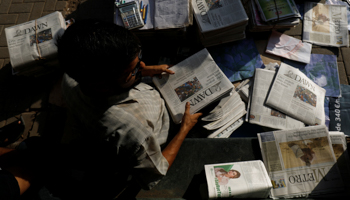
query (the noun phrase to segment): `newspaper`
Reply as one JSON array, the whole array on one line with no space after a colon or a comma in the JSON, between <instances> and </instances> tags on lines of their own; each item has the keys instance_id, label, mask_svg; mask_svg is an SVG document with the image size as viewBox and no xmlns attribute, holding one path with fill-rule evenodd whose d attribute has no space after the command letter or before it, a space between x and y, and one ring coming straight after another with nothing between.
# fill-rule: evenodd
<instances>
[{"instance_id":1,"label":"newspaper","mask_svg":"<svg viewBox=\"0 0 350 200\"><path fill-rule=\"evenodd\" d=\"M273 30L266 49L266 53L268 53L283 57L289 59L304 63L310 63L310 61L312 45L308 43L304 43L300 40L290 36L274 31Z\"/></svg>"},{"instance_id":2,"label":"newspaper","mask_svg":"<svg viewBox=\"0 0 350 200\"><path fill-rule=\"evenodd\" d=\"M338 5L326 5L319 3L305 2L305 8L303 34L303 41L325 46L333 46L338 47L345 46L349 46L349 40L347 26L348 26L347 15L347 10L346 6Z\"/></svg>"},{"instance_id":3,"label":"newspaper","mask_svg":"<svg viewBox=\"0 0 350 200\"><path fill-rule=\"evenodd\" d=\"M249 92L250 94L249 90L251 86L253 83L252 78L248 79L246 79L239 84L236 89L237 93L238 92L244 102L245 101L247 103L249 99Z\"/></svg>"},{"instance_id":4,"label":"newspaper","mask_svg":"<svg viewBox=\"0 0 350 200\"><path fill-rule=\"evenodd\" d=\"M236 121L232 120L233 123L228 123L224 126L208 136L208 138L229 138L232 133L236 130L244 123L244 119L242 118L240 118L240 119Z\"/></svg>"},{"instance_id":5,"label":"newspaper","mask_svg":"<svg viewBox=\"0 0 350 200\"><path fill-rule=\"evenodd\" d=\"M335 156L331 144L330 138L326 126L320 125L318 126L313 126L295 129L271 132L258 133L258 138L265 166L272 182L273 187L271 193L271 198L289 198L298 197L317 196L329 193L336 193L344 190L344 185L337 166Z\"/></svg>"},{"instance_id":6,"label":"newspaper","mask_svg":"<svg viewBox=\"0 0 350 200\"><path fill-rule=\"evenodd\" d=\"M303 73L298 69L291 66L285 63L281 63L281 65L274 80L267 98L266 101L266 105L270 106L284 113L309 125L324 125L325 121L324 102L326 90L322 88L312 81Z\"/></svg>"},{"instance_id":7,"label":"newspaper","mask_svg":"<svg viewBox=\"0 0 350 200\"><path fill-rule=\"evenodd\" d=\"M277 21L289 18L296 17L301 17L296 5L295 4L294 0L276 0L272 1L260 0L255 0L257 6L260 11L261 16L264 21Z\"/></svg>"},{"instance_id":8,"label":"newspaper","mask_svg":"<svg viewBox=\"0 0 350 200\"><path fill-rule=\"evenodd\" d=\"M349 155L347 150L347 146L345 134L343 132L331 131L329 133L333 149L337 163L347 191L350 191L350 182L347 180L350 180L350 160Z\"/></svg>"},{"instance_id":9,"label":"newspaper","mask_svg":"<svg viewBox=\"0 0 350 200\"><path fill-rule=\"evenodd\" d=\"M200 28L202 33L213 31L235 25L238 26L245 24L247 24L248 18L241 1L224 0L191 0L194 11L195 18Z\"/></svg>"},{"instance_id":10,"label":"newspaper","mask_svg":"<svg viewBox=\"0 0 350 200\"><path fill-rule=\"evenodd\" d=\"M204 121L212 121L212 122L204 126L203 127L208 130L214 130L219 128L229 123L231 124L235 121L236 121L240 118L245 114L246 114L245 104L244 103L237 92L233 91L233 95L224 98L225 103L221 105L221 101L218 106L206 116L201 119ZM225 99L228 98L228 100Z\"/></svg>"},{"instance_id":11,"label":"newspaper","mask_svg":"<svg viewBox=\"0 0 350 200\"><path fill-rule=\"evenodd\" d=\"M37 64L37 60L44 59L48 61L51 60L57 56L57 48L56 43L57 39L63 34L66 27L65 21L61 13L56 11L56 12L50 14L34 20L11 27L5 28L5 32L8 46L11 64L14 70L18 72L24 71L33 66Z\"/></svg>"},{"instance_id":12,"label":"newspaper","mask_svg":"<svg viewBox=\"0 0 350 200\"><path fill-rule=\"evenodd\" d=\"M300 128L305 126L304 123L297 120L268 106L264 103L268 93L268 91L272 83L273 79L275 75L275 71L263 69L256 69L254 79L254 83L252 92L250 109L249 114L249 123L251 123L276 129L285 129Z\"/></svg>"},{"instance_id":13,"label":"newspaper","mask_svg":"<svg viewBox=\"0 0 350 200\"><path fill-rule=\"evenodd\" d=\"M191 113L193 114L212 102L218 99L232 90L234 86L232 84L216 64L207 49L203 49L192 56L177 64L171 68L175 73L174 75L164 74L161 79L154 77L153 81L155 85L160 91L165 101L171 116L175 123L180 123L184 112L186 102L191 103Z\"/></svg>"},{"instance_id":14,"label":"newspaper","mask_svg":"<svg viewBox=\"0 0 350 200\"><path fill-rule=\"evenodd\" d=\"M347 25L349 32L350 30L350 7L349 3L344 2L339 0L326 0L325 4L328 5L328 4L333 5L343 5L347 7L347 13L348 27Z\"/></svg>"},{"instance_id":15,"label":"newspaper","mask_svg":"<svg viewBox=\"0 0 350 200\"><path fill-rule=\"evenodd\" d=\"M262 161L258 160L252 161L238 162L215 164L209 164L204 166L205 170L208 187L208 192L209 198L225 198L229 197L240 198L267 198L272 186L265 167Z\"/></svg>"},{"instance_id":16,"label":"newspaper","mask_svg":"<svg viewBox=\"0 0 350 200\"><path fill-rule=\"evenodd\" d=\"M179 28L186 27L193 24L193 11L191 6L191 2L188 0L155 0L155 12L154 16L155 28L156 29Z\"/></svg>"},{"instance_id":17,"label":"newspaper","mask_svg":"<svg viewBox=\"0 0 350 200\"><path fill-rule=\"evenodd\" d=\"M263 21L260 16L261 16L259 9L256 6L256 5L255 1L250 1L250 2L248 5L250 9L251 13L250 22L251 20L250 27L250 31L256 32L263 31L267 31L273 29L282 29L294 27L300 23L300 19L296 17L291 18L280 21L277 21L273 23L268 23Z\"/></svg>"}]
</instances>

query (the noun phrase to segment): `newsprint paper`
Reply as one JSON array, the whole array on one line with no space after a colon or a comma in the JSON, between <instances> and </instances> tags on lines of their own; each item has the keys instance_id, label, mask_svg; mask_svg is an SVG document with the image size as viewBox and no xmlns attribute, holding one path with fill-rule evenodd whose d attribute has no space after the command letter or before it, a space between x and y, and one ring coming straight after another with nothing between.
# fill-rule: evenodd
<instances>
[{"instance_id":1,"label":"newsprint paper","mask_svg":"<svg viewBox=\"0 0 350 200\"><path fill-rule=\"evenodd\" d=\"M235 25L238 26L245 24L247 24L248 18L241 1L234 0L236 1L231 0L191 0L194 11L195 18L200 28L202 33L213 31Z\"/></svg>"},{"instance_id":2,"label":"newsprint paper","mask_svg":"<svg viewBox=\"0 0 350 200\"><path fill-rule=\"evenodd\" d=\"M57 48L56 44L57 38L63 34L66 27L65 21L61 13L56 11L56 12L34 20L21 24L7 28L5 28L6 37L10 56L11 64L15 71L28 71L23 69L30 65L34 65L37 59L41 57L47 60L57 55Z\"/></svg>"},{"instance_id":3,"label":"newsprint paper","mask_svg":"<svg viewBox=\"0 0 350 200\"><path fill-rule=\"evenodd\" d=\"M344 46L349 46L348 28L347 30L348 23L347 14L347 7L339 5L326 5L319 3L305 2L305 8L303 34L303 41L325 46L333 46L337 47Z\"/></svg>"},{"instance_id":4,"label":"newsprint paper","mask_svg":"<svg viewBox=\"0 0 350 200\"><path fill-rule=\"evenodd\" d=\"M281 65L274 80L266 101L266 105L270 106L284 113L309 125L324 125L325 121L324 102L326 90L322 88L315 83L311 80L303 73L298 69L282 62Z\"/></svg>"},{"instance_id":5,"label":"newsprint paper","mask_svg":"<svg viewBox=\"0 0 350 200\"><path fill-rule=\"evenodd\" d=\"M336 193L344 190L344 185L338 168L327 128L323 125L281 131L258 133L258 138L265 166L272 182L273 187L271 193L271 198L288 198L299 197L316 196L329 193Z\"/></svg>"},{"instance_id":6,"label":"newsprint paper","mask_svg":"<svg viewBox=\"0 0 350 200\"><path fill-rule=\"evenodd\" d=\"M227 197L242 198L267 198L269 194L272 187L271 182L264 165L262 161L258 160L253 161L237 162L227 163L213 164L205 165L205 170L208 187L209 198L223 198Z\"/></svg>"},{"instance_id":7,"label":"newsprint paper","mask_svg":"<svg viewBox=\"0 0 350 200\"><path fill-rule=\"evenodd\" d=\"M185 60L171 67L171 70L176 73L172 75L164 74L161 79L154 77L153 81L155 85L159 90L165 100L168 109L172 118L175 123L180 123L182 119L186 102L191 103L191 114L195 113L205 106L218 99L227 93L229 93L234 87L233 85L220 69L215 62L207 50L208 49L203 49Z\"/></svg>"},{"instance_id":8,"label":"newsprint paper","mask_svg":"<svg viewBox=\"0 0 350 200\"><path fill-rule=\"evenodd\" d=\"M265 100L266 98L276 72L271 70L261 69L256 69L254 79L253 89L250 104L249 123L251 123L276 129L288 129L305 127L304 123L288 116L276 110L265 105Z\"/></svg>"}]
</instances>

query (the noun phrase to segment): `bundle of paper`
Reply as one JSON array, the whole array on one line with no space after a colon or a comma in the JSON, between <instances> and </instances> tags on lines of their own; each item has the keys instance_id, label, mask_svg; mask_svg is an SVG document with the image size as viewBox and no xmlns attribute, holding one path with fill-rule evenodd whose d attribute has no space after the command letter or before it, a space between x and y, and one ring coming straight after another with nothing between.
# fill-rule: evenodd
<instances>
[{"instance_id":1,"label":"bundle of paper","mask_svg":"<svg viewBox=\"0 0 350 200\"><path fill-rule=\"evenodd\" d=\"M188 101L191 105L191 114L195 113L211 103L224 97L232 91L234 87L229 80L220 69L214 61L207 49L204 49L175 65L171 68L175 73L174 75L164 74L161 79L153 77L153 81L156 87L158 88L164 99L168 108L170 115L175 123L180 123L182 119L185 109L185 105Z\"/></svg>"},{"instance_id":2,"label":"bundle of paper","mask_svg":"<svg viewBox=\"0 0 350 200\"><path fill-rule=\"evenodd\" d=\"M259 125L276 129L283 129L300 128L306 126L302 122L293 118L270 107L265 104L265 100L268 96L269 88L270 88L276 73L275 71L263 69L256 69L251 97L250 98L249 121L251 123Z\"/></svg>"},{"instance_id":3,"label":"bundle of paper","mask_svg":"<svg viewBox=\"0 0 350 200\"><path fill-rule=\"evenodd\" d=\"M66 28L65 20L60 12L56 12L28 22L11 27L5 28L5 32L10 56L11 63L13 70L13 74L32 76L37 76L48 73L57 69L58 67L58 60L56 59L57 53L57 46L56 44L57 38L63 34Z\"/></svg>"},{"instance_id":4,"label":"bundle of paper","mask_svg":"<svg viewBox=\"0 0 350 200\"><path fill-rule=\"evenodd\" d=\"M305 2L305 12L303 26L303 41L324 46L333 46L338 47L345 46L349 46L348 24L347 13L347 7L342 5L327 5L319 3Z\"/></svg>"},{"instance_id":5,"label":"bundle of paper","mask_svg":"<svg viewBox=\"0 0 350 200\"><path fill-rule=\"evenodd\" d=\"M325 198L328 193L334 198L344 192L344 184L343 177L345 181L349 177L344 175L341 171L349 171L345 167L340 171L338 167L335 154L341 154L344 149L343 142L339 141L335 138L331 139L326 127L322 126L313 126L301 128L270 132L258 133L258 138L263 158L264 163L270 178L273 184L270 197L274 199L280 198L311 197ZM335 150L334 147L339 148L339 150Z\"/></svg>"},{"instance_id":6,"label":"bundle of paper","mask_svg":"<svg viewBox=\"0 0 350 200\"><path fill-rule=\"evenodd\" d=\"M206 47L224 43L232 41L240 40L245 38L245 29L248 23L248 17L242 4L241 1L219 0L192 0L192 4L194 11L195 18L197 23L197 29L198 35L203 45Z\"/></svg>"},{"instance_id":7,"label":"bundle of paper","mask_svg":"<svg viewBox=\"0 0 350 200\"><path fill-rule=\"evenodd\" d=\"M248 5L249 6L250 14L250 23L249 27L250 31L255 32L270 31L268 30L275 29L286 29L291 28L297 26L300 22L300 14L295 16L284 19L280 18L278 19L278 14L277 17L278 20L273 21L264 21L262 16L264 16L264 14L259 8L262 6L258 7L256 2L254 1L250 1ZM296 11L292 13L295 13L298 11L299 14L298 8L297 10L293 1L293 10L295 7ZM273 5L274 5L274 1L270 1L269 3ZM276 3L278 2L277 0Z\"/></svg>"},{"instance_id":8,"label":"bundle of paper","mask_svg":"<svg viewBox=\"0 0 350 200\"><path fill-rule=\"evenodd\" d=\"M324 102L326 91L311 80L303 73L298 69L284 63L282 63L270 87L270 90L265 102L266 105L275 109L290 116L303 122L309 125L324 125L325 121Z\"/></svg>"},{"instance_id":9,"label":"bundle of paper","mask_svg":"<svg viewBox=\"0 0 350 200\"><path fill-rule=\"evenodd\" d=\"M258 9L259 9L262 20L266 22L272 21L273 22L279 21L292 18L300 18L301 16L294 1L295 0L274 0L270 1L262 0L255 0Z\"/></svg>"},{"instance_id":10,"label":"bundle of paper","mask_svg":"<svg viewBox=\"0 0 350 200\"><path fill-rule=\"evenodd\" d=\"M242 116L246 114L245 104L242 100L237 92L233 91L231 96L226 97L222 99L219 103L208 115L203 117L202 120L209 123L203 126L203 127L208 130L213 132L207 138L227 138L238 128L243 124Z\"/></svg>"},{"instance_id":11,"label":"bundle of paper","mask_svg":"<svg viewBox=\"0 0 350 200\"><path fill-rule=\"evenodd\" d=\"M269 177L266 169L262 161L258 160L252 160L252 161L211 164L205 165L205 172L207 181L208 189L208 196L210 199L225 198L267 198L269 194L272 187L271 181Z\"/></svg>"}]
</instances>

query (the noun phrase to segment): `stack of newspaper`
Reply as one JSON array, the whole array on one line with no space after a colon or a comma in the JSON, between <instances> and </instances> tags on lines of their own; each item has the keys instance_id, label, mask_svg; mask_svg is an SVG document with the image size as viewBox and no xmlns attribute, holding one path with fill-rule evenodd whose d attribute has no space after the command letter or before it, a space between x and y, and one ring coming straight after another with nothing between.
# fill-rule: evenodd
<instances>
[{"instance_id":1,"label":"stack of newspaper","mask_svg":"<svg viewBox=\"0 0 350 200\"><path fill-rule=\"evenodd\" d=\"M315 44L326 46L333 46L338 47L345 46L349 46L348 25L347 11L347 7L343 5L327 5L319 3L305 2L305 10L303 34L303 41Z\"/></svg>"},{"instance_id":2,"label":"stack of newspaper","mask_svg":"<svg viewBox=\"0 0 350 200\"><path fill-rule=\"evenodd\" d=\"M290 16L294 16L286 19L280 19L276 21L279 16L272 12L272 11L276 10L275 7L274 1L263 1L265 2L257 1L249 1L249 7L250 17L249 30L253 32L259 32L268 31L274 29L288 29L297 26L300 22L300 14L298 15L299 11L296 8L294 1L285 1L287 0L280 1L276 0L277 10L279 7L277 5L283 6L293 7L289 11ZM265 20L267 15L269 17L267 21ZM281 15L282 17L282 11L280 11ZM260 4L260 2L264 4Z\"/></svg>"},{"instance_id":3,"label":"stack of newspaper","mask_svg":"<svg viewBox=\"0 0 350 200\"><path fill-rule=\"evenodd\" d=\"M249 118L249 122L255 124L272 128L277 129L285 129L298 128L305 127L304 123L274 109L270 107L265 104L265 100L268 95L269 89L272 83L276 73L275 71L264 69L256 69L253 84L252 94L250 100Z\"/></svg>"},{"instance_id":4,"label":"stack of newspaper","mask_svg":"<svg viewBox=\"0 0 350 200\"><path fill-rule=\"evenodd\" d=\"M300 128L305 126L304 123L308 125L324 125L326 116L324 106L326 90L315 83L310 79L300 70L282 62L278 72L264 69L256 69L256 70L251 91L248 95L243 90L240 95L247 96L249 100L247 109L249 114L246 117L246 121L252 123L275 129L283 129Z\"/></svg>"},{"instance_id":5,"label":"stack of newspaper","mask_svg":"<svg viewBox=\"0 0 350 200\"><path fill-rule=\"evenodd\" d=\"M208 130L213 132L207 138L228 138L235 130L241 126L244 122L242 118L246 113L246 107L240 96L236 91L232 91L232 93L229 97L222 98L218 105L206 116L201 119L209 123L203 126L203 127Z\"/></svg>"},{"instance_id":6,"label":"stack of newspaper","mask_svg":"<svg viewBox=\"0 0 350 200\"><path fill-rule=\"evenodd\" d=\"M241 1L223 0L191 0L194 11L195 18L198 26L197 31L202 44L206 47L228 42L233 41L240 40L245 38L245 30L249 20Z\"/></svg>"},{"instance_id":7,"label":"stack of newspaper","mask_svg":"<svg viewBox=\"0 0 350 200\"><path fill-rule=\"evenodd\" d=\"M259 160L252 160L254 161L236 162L229 163L211 164L205 165L205 171L208 187L208 195L210 199L223 198L263 198L267 198L270 192L272 185L263 162Z\"/></svg>"},{"instance_id":8,"label":"stack of newspaper","mask_svg":"<svg viewBox=\"0 0 350 200\"><path fill-rule=\"evenodd\" d=\"M66 28L65 20L60 12L55 12L40 18L11 27L5 28L5 32L9 51L10 59L13 70L13 74L32 76L38 76L55 70L58 66L58 60L56 59L57 53L57 48L56 44L57 38L61 36Z\"/></svg>"},{"instance_id":9,"label":"stack of newspaper","mask_svg":"<svg viewBox=\"0 0 350 200\"><path fill-rule=\"evenodd\" d=\"M258 133L258 138L263 158L264 163L270 178L273 185L270 196L275 199L278 198L308 197L321 197L325 198L327 194L331 194L331 197L342 196L344 190L344 181L347 181L349 176L349 169L345 166L340 166L342 159L348 163L348 159L344 153L346 152L345 137L339 133L329 135L327 128L323 125L301 128L270 132Z\"/></svg>"},{"instance_id":10,"label":"stack of newspaper","mask_svg":"<svg viewBox=\"0 0 350 200\"><path fill-rule=\"evenodd\" d=\"M209 104L226 96L232 91L234 87L227 77L224 74L217 65L207 50L206 48L200 51L181 62L175 65L171 68L175 73L174 75L164 74L162 78L153 77L153 81L156 87L158 88L164 99L168 108L170 115L175 123L180 123L182 119L186 102L191 103L191 114L195 113Z\"/></svg>"}]
</instances>

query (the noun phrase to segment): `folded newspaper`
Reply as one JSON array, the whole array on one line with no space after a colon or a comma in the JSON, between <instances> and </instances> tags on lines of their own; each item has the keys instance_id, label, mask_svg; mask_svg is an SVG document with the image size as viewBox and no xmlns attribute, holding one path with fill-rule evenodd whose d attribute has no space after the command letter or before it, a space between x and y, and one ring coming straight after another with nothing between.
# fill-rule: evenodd
<instances>
[{"instance_id":1,"label":"folded newspaper","mask_svg":"<svg viewBox=\"0 0 350 200\"><path fill-rule=\"evenodd\" d=\"M324 125L325 121L324 102L326 90L322 88L315 83L311 80L303 73L298 69L291 66L285 63L281 63L281 65L274 80L266 100L266 105L271 107L305 123L309 125Z\"/></svg>"},{"instance_id":2,"label":"folded newspaper","mask_svg":"<svg viewBox=\"0 0 350 200\"><path fill-rule=\"evenodd\" d=\"M276 72L271 70L261 69L256 69L254 79L254 81L250 104L249 117L249 123L255 124L271 128L278 129L288 129L305 127L304 123L291 117L272 108L266 105L265 104L265 100L267 96L270 87L273 81Z\"/></svg>"},{"instance_id":3,"label":"folded newspaper","mask_svg":"<svg viewBox=\"0 0 350 200\"><path fill-rule=\"evenodd\" d=\"M338 47L345 46L349 46L349 39L347 25L348 27L347 11L347 7L342 5L327 5L319 3L305 2L305 8L303 34L303 41L325 46L333 46Z\"/></svg>"},{"instance_id":4,"label":"folded newspaper","mask_svg":"<svg viewBox=\"0 0 350 200\"><path fill-rule=\"evenodd\" d=\"M223 198L227 197L242 198L267 198L272 187L272 185L263 162L259 160L253 161L238 162L226 163L204 165L208 187L209 198Z\"/></svg>"},{"instance_id":5,"label":"folded newspaper","mask_svg":"<svg viewBox=\"0 0 350 200\"><path fill-rule=\"evenodd\" d=\"M229 132L232 133L236 129L243 123L234 123L247 113L246 112L245 104L242 100L239 95L236 91L232 91L232 95L222 98L219 103L208 115L203 117L202 121L210 122L202 127L206 128L205 129L214 131L207 137L210 138L217 137L218 134L222 137L229 136ZM223 131L225 133L223 136Z\"/></svg>"},{"instance_id":6,"label":"folded newspaper","mask_svg":"<svg viewBox=\"0 0 350 200\"><path fill-rule=\"evenodd\" d=\"M298 129L294 129L270 132L258 133L258 138L265 166L273 185L271 192L271 198L282 198L305 197L312 196L316 197L328 193L338 193L344 190L344 184L338 168L327 128L323 125L313 126Z\"/></svg>"},{"instance_id":7,"label":"folded newspaper","mask_svg":"<svg viewBox=\"0 0 350 200\"><path fill-rule=\"evenodd\" d=\"M56 11L56 12L50 14L34 20L11 27L5 28L5 32L8 46L11 64L15 74L30 75L36 75L41 72L47 70L51 70L50 67L58 64L56 59L57 53L57 48L56 44L57 38L63 34L66 28L65 21L61 13Z\"/></svg>"},{"instance_id":8,"label":"folded newspaper","mask_svg":"<svg viewBox=\"0 0 350 200\"><path fill-rule=\"evenodd\" d=\"M273 1L265 0L255 0L257 6L260 11L261 16L264 21L278 21L290 18L297 17L301 17L301 16L294 1L295 0L271 0Z\"/></svg>"},{"instance_id":9,"label":"folded newspaper","mask_svg":"<svg viewBox=\"0 0 350 200\"><path fill-rule=\"evenodd\" d=\"M195 19L196 19L202 33L204 33L212 31L216 31L220 29L226 30L225 28L232 27L230 26L236 27L242 25L246 25L248 21L248 17L241 2L242 1L222 0L192 0L192 4L194 11ZM231 12L234 10L236 12Z\"/></svg>"},{"instance_id":10,"label":"folded newspaper","mask_svg":"<svg viewBox=\"0 0 350 200\"><path fill-rule=\"evenodd\" d=\"M186 102L191 103L191 113L193 114L214 101L219 99L231 91L234 87L217 65L207 50L208 49L204 49L172 67L171 70L175 72L175 75L164 74L161 79L154 77L153 81L155 85L159 90L165 100L168 109L172 118L175 123L180 123L182 119Z\"/></svg>"},{"instance_id":11,"label":"folded newspaper","mask_svg":"<svg viewBox=\"0 0 350 200\"><path fill-rule=\"evenodd\" d=\"M310 63L310 61L312 45L308 43L304 43L300 40L290 36L274 31L273 30L266 49L266 53L268 53L283 57L289 59L304 63Z\"/></svg>"},{"instance_id":12,"label":"folded newspaper","mask_svg":"<svg viewBox=\"0 0 350 200\"><path fill-rule=\"evenodd\" d=\"M195 18L198 26L197 30L200 40L203 45L207 47L228 42L240 40L245 38L245 28L248 23L249 19L241 2L242 1L222 0L191 0Z\"/></svg>"}]
</instances>

